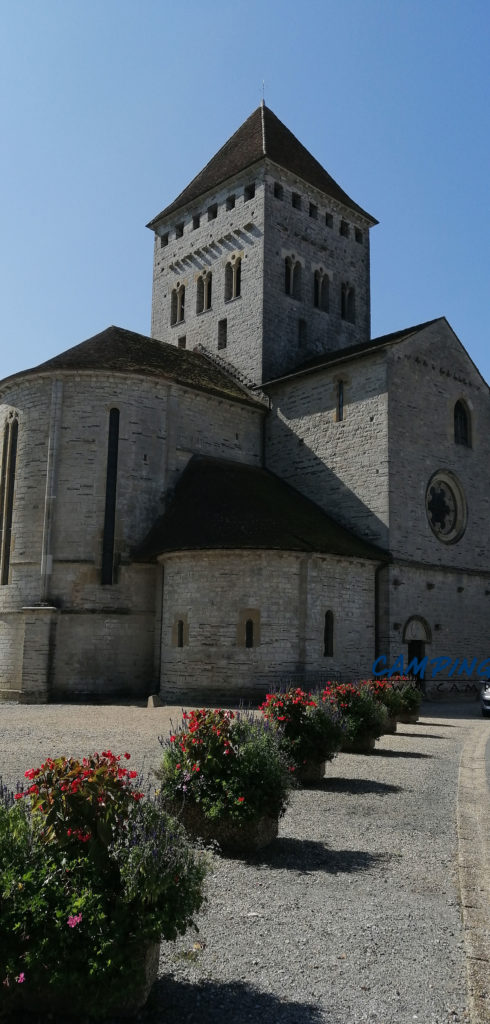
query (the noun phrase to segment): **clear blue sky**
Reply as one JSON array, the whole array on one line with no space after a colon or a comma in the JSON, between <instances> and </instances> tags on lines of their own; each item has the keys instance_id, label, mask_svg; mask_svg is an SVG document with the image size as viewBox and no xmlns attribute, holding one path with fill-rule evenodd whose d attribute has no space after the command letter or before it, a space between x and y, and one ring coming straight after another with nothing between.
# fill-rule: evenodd
<instances>
[{"instance_id":1,"label":"clear blue sky","mask_svg":"<svg viewBox=\"0 0 490 1024\"><path fill-rule=\"evenodd\" d=\"M1 226L0 285L1 377L38 363L113 324L148 334L150 327L153 235L144 225L178 193L260 102L263 78L266 102L351 196L381 222L372 232L372 335L376 336L445 314L486 379L490 380L489 318L490 238L489 163L490 5L487 0L279 0L180 0L0 0Z\"/></svg>"}]
</instances>

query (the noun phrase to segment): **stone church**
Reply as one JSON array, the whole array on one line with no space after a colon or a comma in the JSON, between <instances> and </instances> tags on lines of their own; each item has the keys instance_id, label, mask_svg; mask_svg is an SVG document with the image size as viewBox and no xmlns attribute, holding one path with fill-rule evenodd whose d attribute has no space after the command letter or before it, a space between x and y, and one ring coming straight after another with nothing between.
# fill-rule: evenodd
<instances>
[{"instance_id":1,"label":"stone church","mask_svg":"<svg viewBox=\"0 0 490 1024\"><path fill-rule=\"evenodd\" d=\"M220 701L260 695L277 682L296 680L312 685L333 676L346 680L370 674L374 658L418 657L485 658L490 600L490 408L487 384L443 317L371 339L369 230L378 223L341 188L269 108L261 104L174 201L153 218L154 264L151 338L113 326L36 367L10 376L0 384L0 698L32 701L142 697L158 691L168 701Z\"/></svg>"}]
</instances>

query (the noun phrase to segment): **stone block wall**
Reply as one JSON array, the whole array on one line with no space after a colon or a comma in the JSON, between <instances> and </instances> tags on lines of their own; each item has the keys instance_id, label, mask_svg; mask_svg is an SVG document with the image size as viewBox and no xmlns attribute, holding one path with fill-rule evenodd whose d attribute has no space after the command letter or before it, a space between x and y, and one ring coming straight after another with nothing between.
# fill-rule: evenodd
<instances>
[{"instance_id":1,"label":"stone block wall","mask_svg":"<svg viewBox=\"0 0 490 1024\"><path fill-rule=\"evenodd\" d=\"M266 423L266 466L272 470L357 534L384 547L388 545L389 508L388 503L388 404L385 356L381 353L358 360L351 360L311 373L299 374L291 379L266 387L273 407ZM343 380L344 404L342 422L338 421L336 412L337 382Z\"/></svg>"},{"instance_id":2,"label":"stone block wall","mask_svg":"<svg viewBox=\"0 0 490 1024\"><path fill-rule=\"evenodd\" d=\"M220 354L250 380L259 384L261 377L264 269L263 258L263 220L264 192L263 169L251 168L238 178L228 180L222 189L204 196L191 208L183 208L160 222L155 232L152 319L152 337L176 345L185 343L185 348L192 349L201 344L214 353L218 352L218 324L226 319L226 347L220 349ZM225 266L233 259L241 259L241 281L240 296L227 301L225 297ZM197 313L197 283L200 275L212 272L212 296L210 309ZM173 289L185 285L185 316L183 321L171 326L171 294ZM255 196L250 199L246 199L246 188L255 185ZM208 210L216 206L216 217L208 220ZM233 209L227 209L233 199Z\"/></svg>"},{"instance_id":3,"label":"stone block wall","mask_svg":"<svg viewBox=\"0 0 490 1024\"><path fill-rule=\"evenodd\" d=\"M263 380L269 380L281 376L315 356L367 341L370 336L370 285L369 222L359 214L320 192L310 185L268 161L265 188L264 262L266 270L264 297L264 355ZM285 290L285 257L290 257L301 263L301 298L287 296ZM329 307L327 312L314 306L314 273L318 270L329 276ZM355 290L355 323L341 318L341 285L348 282ZM293 207L293 195L300 204L300 208Z\"/></svg>"},{"instance_id":4,"label":"stone block wall","mask_svg":"<svg viewBox=\"0 0 490 1024\"><path fill-rule=\"evenodd\" d=\"M346 678L353 678L365 673L374 656L374 626L372 614L375 564L327 556L309 556L292 552L190 552L164 557L163 614L160 676L162 697L169 701L209 699L239 701L242 696L260 695L273 685L286 685L290 678L306 673L319 681L340 673ZM334 614L334 653L331 658L324 655L325 612L329 610ZM248 617L254 620L258 643L251 648L245 646L244 623ZM177 645L179 619L183 622L184 646Z\"/></svg>"},{"instance_id":5,"label":"stone block wall","mask_svg":"<svg viewBox=\"0 0 490 1024\"><path fill-rule=\"evenodd\" d=\"M419 561L461 568L480 569L490 566L490 409L488 388L445 320L441 319L406 341L393 346L389 354L388 373L390 430L389 436L390 492L390 548L394 555ZM467 524L463 536L454 543L443 543L433 532L426 516L426 491L431 478L437 470L447 470L456 477L464 493L467 507ZM454 405L459 400L463 400L468 410L471 422L471 447L455 443L454 422Z\"/></svg>"}]
</instances>

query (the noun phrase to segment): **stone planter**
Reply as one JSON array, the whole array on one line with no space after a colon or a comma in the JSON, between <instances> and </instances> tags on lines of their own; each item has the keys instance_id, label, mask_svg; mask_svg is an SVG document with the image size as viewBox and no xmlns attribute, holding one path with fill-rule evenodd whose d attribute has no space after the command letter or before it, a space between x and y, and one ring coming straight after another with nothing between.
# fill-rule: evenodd
<instances>
[{"instance_id":1,"label":"stone planter","mask_svg":"<svg viewBox=\"0 0 490 1024\"><path fill-rule=\"evenodd\" d=\"M88 1015L87 1000L91 998L96 1002L101 991L100 983L95 984L88 975L84 984L84 994L80 999L76 999L72 990L59 990L55 993L48 987L41 989L29 989L27 985L19 993L19 1008L30 1012L43 1013L51 1016L56 1013L60 1020L80 1018L86 1020ZM151 943L143 947L138 967L143 965L143 976L137 989L125 998L121 993L119 983L115 983L111 998L111 987L109 983L103 986L103 998L108 1001L105 1016L115 1015L119 1018L132 1017L145 1006L158 973L160 949L160 943ZM128 961L128 973L135 968L134 953Z\"/></svg>"},{"instance_id":2,"label":"stone planter","mask_svg":"<svg viewBox=\"0 0 490 1024\"><path fill-rule=\"evenodd\" d=\"M397 721L401 723L408 724L416 724L419 719L419 714L416 712L411 714L406 713L397 715Z\"/></svg>"},{"instance_id":3,"label":"stone planter","mask_svg":"<svg viewBox=\"0 0 490 1024\"><path fill-rule=\"evenodd\" d=\"M249 821L239 822L235 820L211 820L205 816L198 805L187 801L183 806L179 804L171 804L168 808L169 812L179 819L191 836L201 839L206 842L214 841L218 843L223 853L233 856L248 855L270 844L278 836L278 819L266 816Z\"/></svg>"},{"instance_id":4,"label":"stone planter","mask_svg":"<svg viewBox=\"0 0 490 1024\"><path fill-rule=\"evenodd\" d=\"M299 782L307 784L320 781L324 778L326 761L307 761L307 762L299 766L294 774L294 775Z\"/></svg>"},{"instance_id":5,"label":"stone planter","mask_svg":"<svg viewBox=\"0 0 490 1024\"><path fill-rule=\"evenodd\" d=\"M395 734L397 729L398 716L392 715L388 715L384 729L384 734Z\"/></svg>"},{"instance_id":6,"label":"stone planter","mask_svg":"<svg viewBox=\"0 0 490 1024\"><path fill-rule=\"evenodd\" d=\"M349 753L369 754L374 750L376 741L374 736L364 736L366 735L350 740L344 739L342 746L342 751Z\"/></svg>"}]
</instances>

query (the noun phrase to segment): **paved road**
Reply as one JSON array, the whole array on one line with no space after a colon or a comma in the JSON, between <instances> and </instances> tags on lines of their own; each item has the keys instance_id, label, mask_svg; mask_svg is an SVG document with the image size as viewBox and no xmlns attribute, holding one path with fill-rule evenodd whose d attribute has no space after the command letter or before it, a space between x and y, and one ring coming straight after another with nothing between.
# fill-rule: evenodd
<instances>
[{"instance_id":1,"label":"paved road","mask_svg":"<svg viewBox=\"0 0 490 1024\"><path fill-rule=\"evenodd\" d=\"M176 944L163 944L160 975L148 1007L140 1018L146 1024L211 1024L224 1019L230 1024L401 1024L489 1024L488 945L489 850L487 761L490 753L490 720L482 721L476 704L455 706L427 705L419 724L399 727L398 735L382 738L372 756L339 755L327 768L325 779L317 787L294 793L275 845L249 861L233 861L216 857L207 910L200 918L200 949L194 949L195 935L187 934ZM161 756L157 736L179 720L180 709L148 709L140 707L36 706L0 705L0 774L13 787L27 767L36 766L47 754L70 753L79 755L109 746L116 752L130 750L135 768L148 772Z\"/></svg>"}]
</instances>

